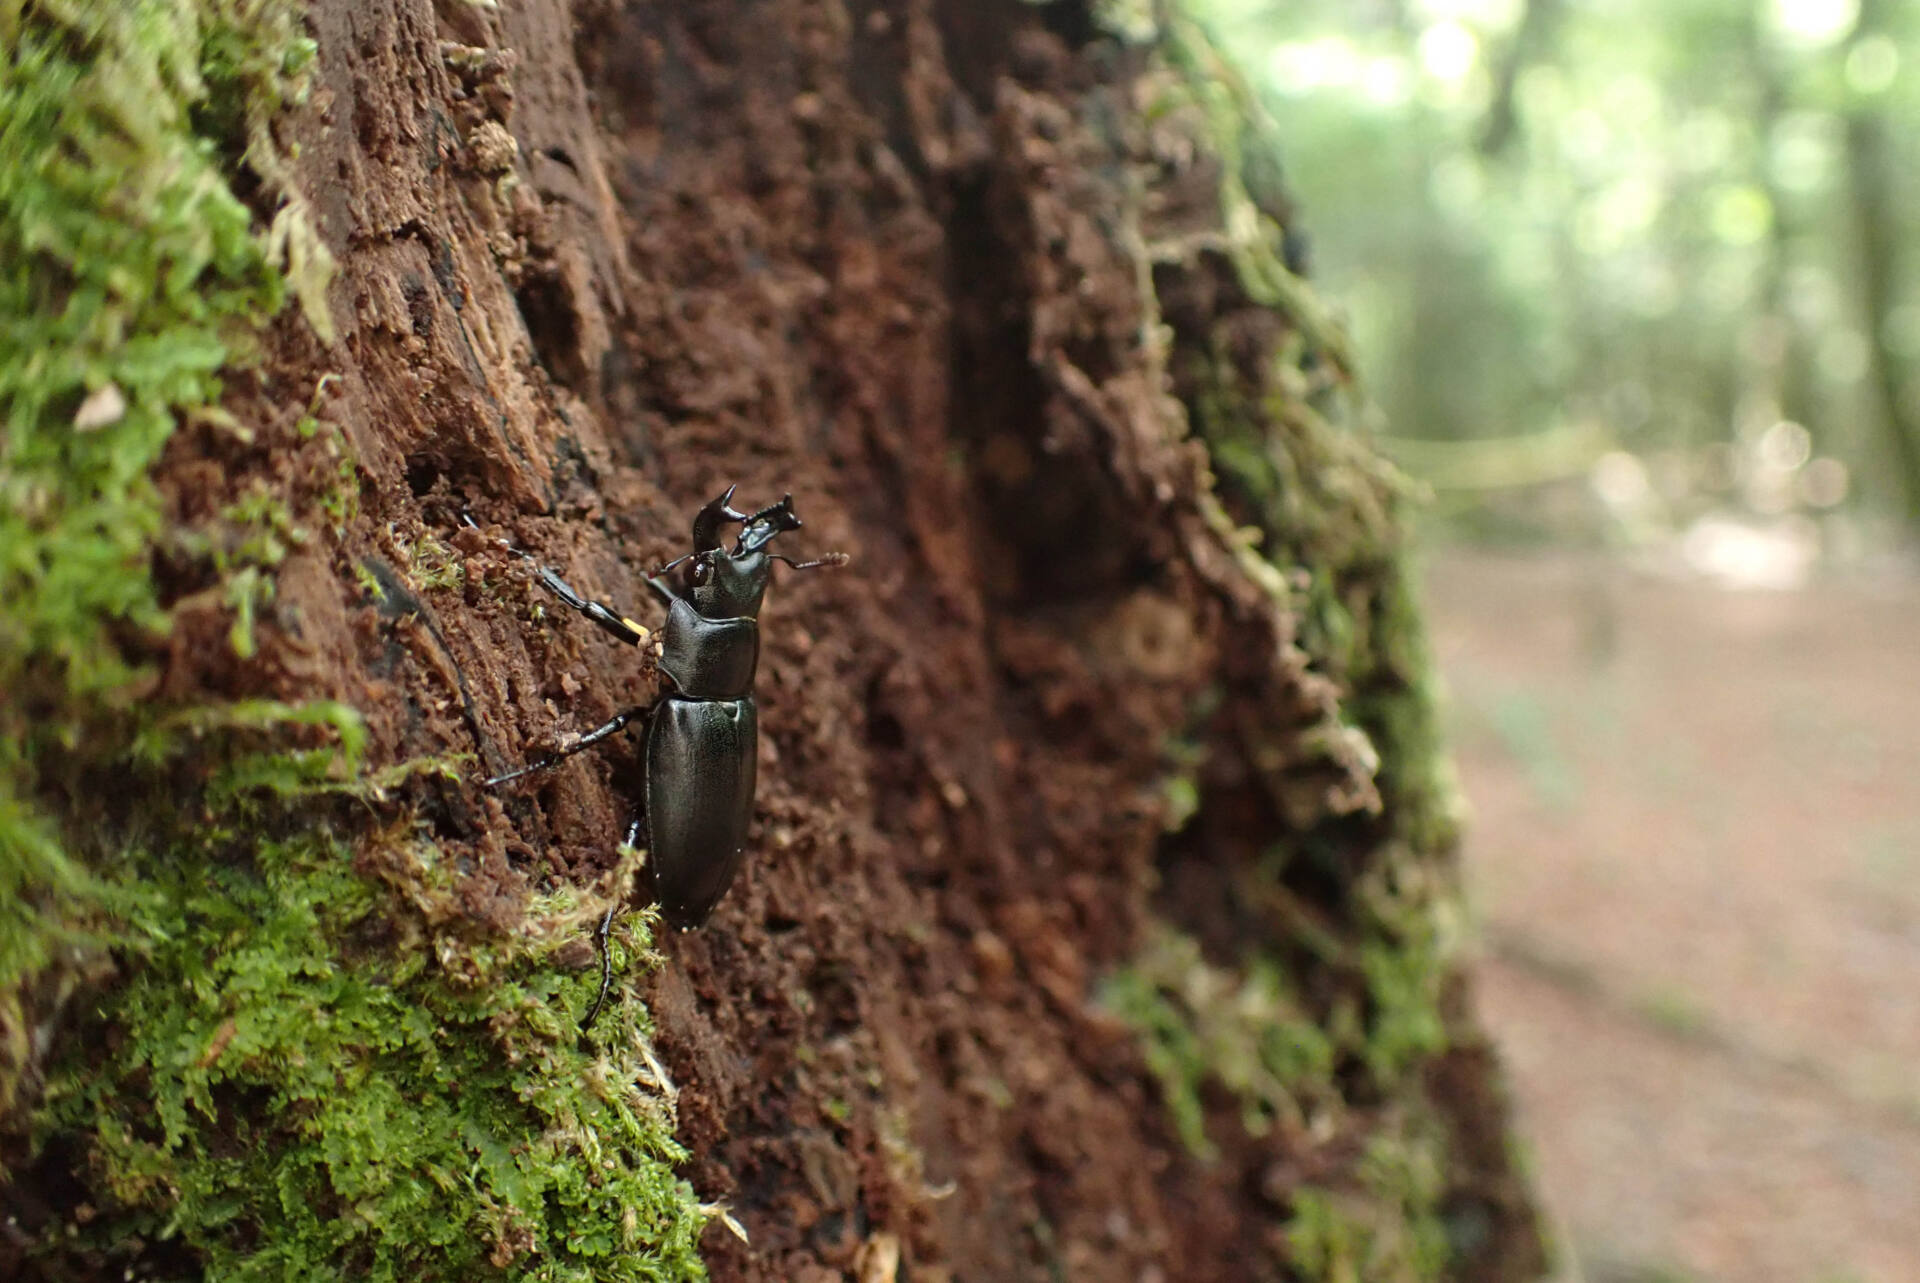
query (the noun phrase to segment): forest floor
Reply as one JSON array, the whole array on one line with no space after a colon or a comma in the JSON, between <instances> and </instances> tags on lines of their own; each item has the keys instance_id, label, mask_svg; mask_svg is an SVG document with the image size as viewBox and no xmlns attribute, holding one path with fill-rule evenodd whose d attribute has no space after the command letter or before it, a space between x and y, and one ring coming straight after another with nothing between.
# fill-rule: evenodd
<instances>
[{"instance_id":1,"label":"forest floor","mask_svg":"<svg viewBox=\"0 0 1920 1283\"><path fill-rule=\"evenodd\" d=\"M1456 551L1436 556L1427 578L1429 605L1471 817L1466 856L1479 940L1481 1010L1505 1053L1543 1194L1566 1254L1563 1283L1908 1283L1920 1275L1920 881L1920 581L1878 579L1778 593L1735 592L1633 572L1597 558L1496 556Z\"/></svg>"}]
</instances>

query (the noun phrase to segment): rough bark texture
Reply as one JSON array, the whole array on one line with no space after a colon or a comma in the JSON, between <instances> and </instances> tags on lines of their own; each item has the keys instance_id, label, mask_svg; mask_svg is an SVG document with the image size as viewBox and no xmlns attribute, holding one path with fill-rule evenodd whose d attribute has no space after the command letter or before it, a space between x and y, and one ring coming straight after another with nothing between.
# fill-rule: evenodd
<instances>
[{"instance_id":1,"label":"rough bark texture","mask_svg":"<svg viewBox=\"0 0 1920 1283\"><path fill-rule=\"evenodd\" d=\"M1235 268L1204 111L1143 116L1180 77L1161 53L1106 36L1081 5L984 0L637 0L315 1L313 93L278 126L337 270L328 295L337 344L283 315L257 373L228 387L249 442L208 424L179 432L156 473L169 526L196 528L262 494L320 533L287 551L244 658L229 643L235 608L204 561L158 562L173 627L158 668L161 700L332 699L361 712L375 766L464 752L486 774L517 766L655 692L650 666L544 596L502 536L643 623L657 623L642 577L684 549L692 510L736 481L748 508L791 491L806 525L787 552L849 551L851 569L779 578L762 617L760 790L752 853L706 929L658 939L664 962L620 1002L645 997L698 1198L728 1204L752 1245L710 1225L700 1245L716 1279L909 1279L1531 1278L1540 1262L1525 1190L1509 1164L1498 1076L1434 926L1448 914L1450 851L1385 470L1308 407L1346 372ZM542 888L611 888L618 837L640 795L634 739L520 787L426 780L403 794L457 878L463 930L512 933ZM1233 998L1294 1020L1206 1025ZM1297 1035L1326 1057L1272 1082ZM539 1243L497 1249L501 1269L539 1263ZM1285 980L1264 1008L1248 973L1262 966ZM1213 1066L1249 1045L1259 1073ZM1395 1005L1399 974L1431 1015ZM561 961L591 967L584 928Z\"/></svg>"}]
</instances>

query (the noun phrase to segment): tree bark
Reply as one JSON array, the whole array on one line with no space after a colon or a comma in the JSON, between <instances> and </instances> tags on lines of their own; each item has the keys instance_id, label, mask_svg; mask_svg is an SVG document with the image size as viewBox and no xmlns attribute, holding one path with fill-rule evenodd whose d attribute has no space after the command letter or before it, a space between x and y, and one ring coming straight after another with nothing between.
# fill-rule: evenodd
<instances>
[{"instance_id":1,"label":"tree bark","mask_svg":"<svg viewBox=\"0 0 1920 1283\"><path fill-rule=\"evenodd\" d=\"M642 752L627 741L519 787L478 788L658 691L648 659L564 610L497 541L507 539L619 613L656 626L644 577L686 550L693 511L732 484L748 509L790 493L806 527L781 541L795 558L844 549L849 569L777 578L761 617L759 795L746 867L704 930L655 936L663 960L648 978L620 951L627 1019L652 1014L644 1077L672 1115L694 1195L729 1208L747 1242L710 1223L699 1246L715 1279L1533 1278L1542 1260L1524 1185L1509 1164L1503 1091L1443 929L1453 894L1453 834L1397 519L1398 482L1359 437L1315 412L1345 381L1317 349L1272 227L1230 217L1204 97L1157 48L1121 44L1079 2L819 0L313 1L313 91L275 129L336 269L325 298L335 340L287 312L224 404L248 434L182 427L154 474L170 528L190 529L266 495L301 525L242 646L212 561L157 560L172 630L156 660L160 701L332 700L358 711L372 769L468 754L464 775L379 785L380 825L351 817L354 868L401 892L350 953L373 973L529 929L543 894L647 898L617 843L641 796ZM107 1179L96 1141L63 1131L36 1152L43 1231L166 1193ZM511 1208L490 1268L564 1278L574 1259L532 1208ZM215 1246L241 1260L279 1230L240 1219L135 1249L190 1274ZM586 913L559 954L566 1002L512 1019L570 1032L593 976ZM265 1146L294 1143L285 1111L216 1083L210 1117ZM414 1277L445 1277L441 1249L419 1242L326 1259L345 1278L403 1259ZM400 836L452 882L395 871ZM116 1047L112 1017L76 1023L85 1046ZM238 1058L230 1026L186 1060ZM113 1254L48 1259L122 1268ZM346 474L320 448L337 430Z\"/></svg>"}]
</instances>

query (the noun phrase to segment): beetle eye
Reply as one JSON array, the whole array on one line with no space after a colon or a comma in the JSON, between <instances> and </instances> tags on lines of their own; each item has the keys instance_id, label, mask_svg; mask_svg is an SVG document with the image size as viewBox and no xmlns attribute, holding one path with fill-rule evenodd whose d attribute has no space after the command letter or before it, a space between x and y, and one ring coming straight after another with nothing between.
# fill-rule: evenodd
<instances>
[{"instance_id":1,"label":"beetle eye","mask_svg":"<svg viewBox=\"0 0 1920 1283\"><path fill-rule=\"evenodd\" d=\"M713 568L709 558L702 556L693 559L687 563L683 575L685 585L689 590L704 586L712 580Z\"/></svg>"}]
</instances>

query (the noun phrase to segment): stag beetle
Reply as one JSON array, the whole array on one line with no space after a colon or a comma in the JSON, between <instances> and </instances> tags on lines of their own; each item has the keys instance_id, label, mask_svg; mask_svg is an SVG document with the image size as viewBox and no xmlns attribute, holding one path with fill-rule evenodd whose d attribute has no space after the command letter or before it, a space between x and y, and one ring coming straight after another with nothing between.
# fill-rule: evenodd
<instances>
[{"instance_id":1,"label":"stag beetle","mask_svg":"<svg viewBox=\"0 0 1920 1283\"><path fill-rule=\"evenodd\" d=\"M489 789L554 767L580 751L599 745L636 720L647 722L642 811L628 826L625 842L636 846L644 815L654 889L665 920L684 931L702 925L737 873L750 823L756 786L757 714L753 690L759 650L758 615L775 560L800 570L846 564L848 555L837 552L800 564L766 549L776 536L802 527L789 496L751 515L732 509L733 486L698 512L692 523L693 551L662 566L646 582L667 606L657 666L672 685L652 705L626 710L550 757L484 782ZM638 646L650 630L575 592L557 573L535 562L539 583L613 637ZM591 1028L612 983L607 941L614 910L609 908L597 931L602 985L581 1029ZM731 522L742 526L731 552L723 546L722 529Z\"/></svg>"}]
</instances>

